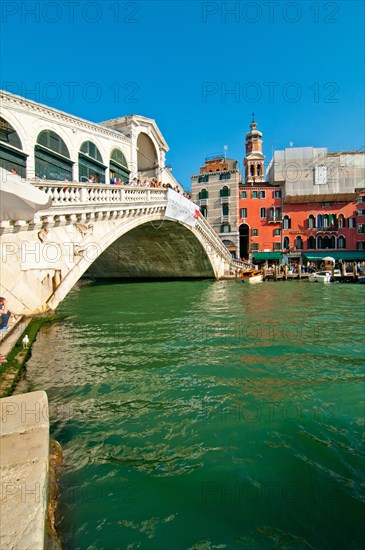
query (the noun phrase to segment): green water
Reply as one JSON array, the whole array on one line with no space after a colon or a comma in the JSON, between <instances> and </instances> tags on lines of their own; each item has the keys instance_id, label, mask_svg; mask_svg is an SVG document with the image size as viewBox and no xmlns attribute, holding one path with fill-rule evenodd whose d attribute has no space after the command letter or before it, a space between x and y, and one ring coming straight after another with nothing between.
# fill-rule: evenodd
<instances>
[{"instance_id":1,"label":"green water","mask_svg":"<svg viewBox=\"0 0 365 550\"><path fill-rule=\"evenodd\" d=\"M58 310L67 316L63 322L43 329L34 345L26 376L18 391L45 389L50 399L52 435L64 448L60 506L62 515L59 527L64 549L197 549L292 549L317 548L364 549L364 286L351 284L313 285L303 282L266 283L254 286L231 281L88 284L73 290Z\"/></svg>"}]
</instances>

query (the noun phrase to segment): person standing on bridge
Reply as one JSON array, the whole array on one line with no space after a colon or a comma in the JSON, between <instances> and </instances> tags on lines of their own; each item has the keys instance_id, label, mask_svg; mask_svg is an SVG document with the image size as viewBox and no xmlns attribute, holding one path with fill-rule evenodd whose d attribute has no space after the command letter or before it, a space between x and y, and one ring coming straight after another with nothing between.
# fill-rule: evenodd
<instances>
[{"instance_id":1,"label":"person standing on bridge","mask_svg":"<svg viewBox=\"0 0 365 550\"><path fill-rule=\"evenodd\" d=\"M1 334L8 329L8 323L11 315L13 315L15 319L17 319L17 315L9 310L7 305L7 301L4 297L0 297L0 309L1 315L0 330L0 334Z\"/></svg>"}]
</instances>

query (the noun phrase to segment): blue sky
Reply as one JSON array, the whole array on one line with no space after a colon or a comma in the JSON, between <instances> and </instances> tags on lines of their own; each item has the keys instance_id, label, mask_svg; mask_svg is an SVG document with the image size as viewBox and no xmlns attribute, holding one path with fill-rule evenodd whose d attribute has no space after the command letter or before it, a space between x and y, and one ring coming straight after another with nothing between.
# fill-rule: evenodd
<instances>
[{"instance_id":1,"label":"blue sky","mask_svg":"<svg viewBox=\"0 0 365 550\"><path fill-rule=\"evenodd\" d=\"M96 122L129 114L139 114L155 119L170 147L166 162L172 165L174 175L187 189L190 185L190 175L198 172L206 156L223 152L223 146L228 145L228 156L238 159L241 166L244 153L244 140L253 112L263 135L267 165L274 149L295 146L326 146L331 150L362 148L364 143L364 3L360 1L324 1L282 2L278 0L239 2L160 1L76 0L22 2L3 0L1 8L1 88Z\"/></svg>"}]
</instances>

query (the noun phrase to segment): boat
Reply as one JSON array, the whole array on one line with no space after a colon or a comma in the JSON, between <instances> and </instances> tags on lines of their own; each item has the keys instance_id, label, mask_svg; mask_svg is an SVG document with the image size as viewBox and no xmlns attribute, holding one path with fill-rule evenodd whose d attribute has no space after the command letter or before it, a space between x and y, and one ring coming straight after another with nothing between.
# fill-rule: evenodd
<instances>
[{"instance_id":1,"label":"boat","mask_svg":"<svg viewBox=\"0 0 365 550\"><path fill-rule=\"evenodd\" d=\"M358 282L362 284L365 284L365 275L360 275L358 278Z\"/></svg>"},{"instance_id":2,"label":"boat","mask_svg":"<svg viewBox=\"0 0 365 550\"><path fill-rule=\"evenodd\" d=\"M331 272L327 271L318 271L320 272L315 272L311 274L308 278L309 283L317 282L326 283L330 283L331 281Z\"/></svg>"},{"instance_id":3,"label":"boat","mask_svg":"<svg viewBox=\"0 0 365 550\"><path fill-rule=\"evenodd\" d=\"M247 282L251 284L253 284L263 282L263 274L261 270L257 270L251 269L253 270L248 270L241 273L240 277L242 280L242 282Z\"/></svg>"}]
</instances>

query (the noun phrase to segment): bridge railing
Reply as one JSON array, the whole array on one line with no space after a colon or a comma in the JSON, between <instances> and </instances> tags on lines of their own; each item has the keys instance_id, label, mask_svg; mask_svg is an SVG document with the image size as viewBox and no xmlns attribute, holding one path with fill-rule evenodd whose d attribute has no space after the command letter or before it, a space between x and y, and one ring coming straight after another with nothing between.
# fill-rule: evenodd
<instances>
[{"instance_id":1,"label":"bridge railing","mask_svg":"<svg viewBox=\"0 0 365 550\"><path fill-rule=\"evenodd\" d=\"M129 186L119 186L107 184L71 183L67 182L41 181L37 180L31 182L39 189L44 191L52 200L52 206L69 205L111 204L122 203L152 202L166 200L167 194L167 189L155 188L145 188Z\"/></svg>"}]
</instances>

